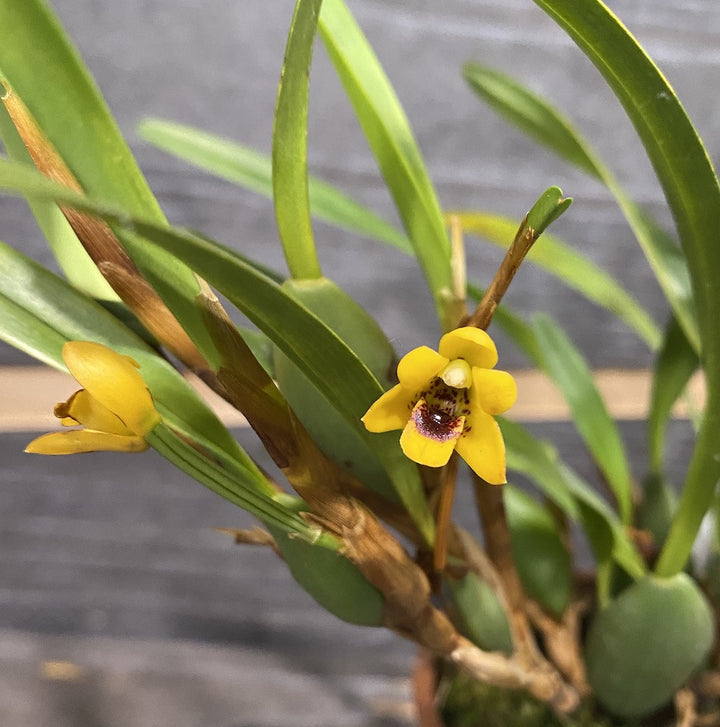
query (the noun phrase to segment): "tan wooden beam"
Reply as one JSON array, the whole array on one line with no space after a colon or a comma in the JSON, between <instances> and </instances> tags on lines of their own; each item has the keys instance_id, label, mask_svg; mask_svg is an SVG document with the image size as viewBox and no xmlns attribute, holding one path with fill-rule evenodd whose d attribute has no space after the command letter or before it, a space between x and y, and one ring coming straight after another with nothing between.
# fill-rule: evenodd
<instances>
[{"instance_id":1,"label":"tan wooden beam","mask_svg":"<svg viewBox=\"0 0 720 727\"><path fill-rule=\"evenodd\" d=\"M0 432L53 430L58 426L52 414L54 404L67 398L78 386L69 375L48 368L37 366L0 367ZM613 417L623 420L643 420L647 414L651 388L651 372L647 370L618 370L596 370L595 379ZM566 405L556 388L541 372L534 370L519 370L512 372L518 384L519 395L517 403L509 413L510 418L523 422L568 421L570 416ZM193 382L228 426L246 426L245 420L240 414L198 382ZM694 407L701 407L705 394L704 382L701 376L695 376L689 388ZM689 412L682 401L673 412L677 418L687 418Z\"/></svg>"}]
</instances>

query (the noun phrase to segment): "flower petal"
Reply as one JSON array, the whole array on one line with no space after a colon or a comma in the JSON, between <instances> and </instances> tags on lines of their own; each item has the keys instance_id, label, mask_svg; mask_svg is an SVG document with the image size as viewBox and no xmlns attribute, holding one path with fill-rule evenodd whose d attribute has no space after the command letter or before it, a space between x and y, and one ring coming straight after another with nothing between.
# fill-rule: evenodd
<instances>
[{"instance_id":1,"label":"flower petal","mask_svg":"<svg viewBox=\"0 0 720 727\"><path fill-rule=\"evenodd\" d=\"M451 360L459 358L466 360L472 367L493 368L497 362L498 358L496 347L490 336L483 330L473 327L462 327L454 330L446 334L441 338L438 351L441 355Z\"/></svg>"},{"instance_id":2,"label":"flower petal","mask_svg":"<svg viewBox=\"0 0 720 727\"><path fill-rule=\"evenodd\" d=\"M138 370L138 364L128 356L121 355L101 344L85 341L69 341L63 347L63 358L70 372L76 379L98 402L117 415L132 432L141 436L146 434L160 422L161 418L154 405L152 398L144 380Z\"/></svg>"},{"instance_id":3,"label":"flower petal","mask_svg":"<svg viewBox=\"0 0 720 727\"><path fill-rule=\"evenodd\" d=\"M481 411L473 411L466 421L465 431L456 444L457 453L462 457L475 473L490 484L504 484L506 480L506 469L505 446L498 424L491 416Z\"/></svg>"},{"instance_id":4,"label":"flower petal","mask_svg":"<svg viewBox=\"0 0 720 727\"><path fill-rule=\"evenodd\" d=\"M396 385L376 400L361 419L368 431L378 433L404 428L411 414L413 404L412 399L413 394L400 385Z\"/></svg>"},{"instance_id":5,"label":"flower petal","mask_svg":"<svg viewBox=\"0 0 720 727\"><path fill-rule=\"evenodd\" d=\"M411 417L404 429L400 439L401 448L406 456L417 463L433 467L443 466L447 463L463 430L465 418L459 417L438 424L433 417L433 412L429 410L427 404L424 400L419 400L413 409Z\"/></svg>"},{"instance_id":6,"label":"flower petal","mask_svg":"<svg viewBox=\"0 0 720 727\"><path fill-rule=\"evenodd\" d=\"M450 361L432 349L426 346L422 346L409 351L400 361L397 368L398 380L402 386L415 392L422 390L434 378L441 372Z\"/></svg>"},{"instance_id":7,"label":"flower petal","mask_svg":"<svg viewBox=\"0 0 720 727\"><path fill-rule=\"evenodd\" d=\"M73 394L68 401L55 406L54 412L56 417L61 418L63 425L70 426L81 424L89 429L126 436L133 434L116 415L91 396L87 391L83 389Z\"/></svg>"},{"instance_id":8,"label":"flower petal","mask_svg":"<svg viewBox=\"0 0 720 727\"><path fill-rule=\"evenodd\" d=\"M143 438L135 435L125 436L83 429L55 432L43 435L30 442L24 452L39 454L52 455L60 455L99 451L141 452L149 447Z\"/></svg>"},{"instance_id":9,"label":"flower petal","mask_svg":"<svg viewBox=\"0 0 720 727\"><path fill-rule=\"evenodd\" d=\"M500 414L512 407L517 398L517 385L512 375L507 372L489 369L482 369L474 367L472 371L473 375L473 385L470 389L471 406L474 410L478 406L485 412L492 415Z\"/></svg>"}]
</instances>

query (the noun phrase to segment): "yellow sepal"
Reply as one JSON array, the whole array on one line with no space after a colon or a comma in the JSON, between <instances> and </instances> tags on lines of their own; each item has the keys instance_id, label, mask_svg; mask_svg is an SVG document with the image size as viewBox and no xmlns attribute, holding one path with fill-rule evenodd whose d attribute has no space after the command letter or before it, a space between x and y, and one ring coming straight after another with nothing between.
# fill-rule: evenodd
<instances>
[{"instance_id":1,"label":"yellow sepal","mask_svg":"<svg viewBox=\"0 0 720 727\"><path fill-rule=\"evenodd\" d=\"M449 360L432 349L426 346L422 346L412 350L402 358L398 365L397 371L399 383L405 388L415 392L424 387L447 366Z\"/></svg>"},{"instance_id":2,"label":"yellow sepal","mask_svg":"<svg viewBox=\"0 0 720 727\"><path fill-rule=\"evenodd\" d=\"M132 358L118 353L101 344L85 341L71 341L64 344L62 354L70 373L93 398L118 417L131 432L142 437L150 431L160 422L161 418L155 407L150 393L138 369L138 365Z\"/></svg>"},{"instance_id":3,"label":"yellow sepal","mask_svg":"<svg viewBox=\"0 0 720 727\"><path fill-rule=\"evenodd\" d=\"M374 433L385 432L403 428L409 419L412 407L412 394L401 385L397 385L377 399L361 419L367 430Z\"/></svg>"},{"instance_id":4,"label":"yellow sepal","mask_svg":"<svg viewBox=\"0 0 720 727\"><path fill-rule=\"evenodd\" d=\"M47 455L59 455L74 454L98 451L141 452L148 448L148 444L142 437L135 435L127 436L86 429L77 429L56 432L43 435L30 442L24 452Z\"/></svg>"},{"instance_id":5,"label":"yellow sepal","mask_svg":"<svg viewBox=\"0 0 720 727\"><path fill-rule=\"evenodd\" d=\"M506 411L513 406L517 398L517 385L512 375L507 372L488 369L473 368L473 386L470 390L471 404L472 409L478 406L488 414L497 415Z\"/></svg>"},{"instance_id":6,"label":"yellow sepal","mask_svg":"<svg viewBox=\"0 0 720 727\"><path fill-rule=\"evenodd\" d=\"M506 467L505 446L499 426L492 416L481 411L473 411L466 419L465 433L458 439L455 449L475 473L490 484L504 484L506 480Z\"/></svg>"},{"instance_id":7,"label":"yellow sepal","mask_svg":"<svg viewBox=\"0 0 720 727\"><path fill-rule=\"evenodd\" d=\"M438 350L440 354L450 360L461 358L468 362L472 367L493 368L499 360L496 347L490 336L483 330L472 327L462 327L454 330L446 334L441 338Z\"/></svg>"}]
</instances>

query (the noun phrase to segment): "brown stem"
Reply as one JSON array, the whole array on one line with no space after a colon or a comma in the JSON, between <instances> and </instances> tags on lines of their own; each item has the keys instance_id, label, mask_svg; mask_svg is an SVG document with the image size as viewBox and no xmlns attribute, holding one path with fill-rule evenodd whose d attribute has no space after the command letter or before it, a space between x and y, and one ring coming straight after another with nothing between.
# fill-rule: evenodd
<instances>
[{"instance_id":1,"label":"brown stem","mask_svg":"<svg viewBox=\"0 0 720 727\"><path fill-rule=\"evenodd\" d=\"M435 700L436 689L437 685L436 681L435 656L425 649L420 647L412 675L413 691L417 713L418 727L443 727L443 723L438 710Z\"/></svg>"},{"instance_id":2,"label":"brown stem","mask_svg":"<svg viewBox=\"0 0 720 727\"><path fill-rule=\"evenodd\" d=\"M687 688L684 688L677 691L675 695L674 702L676 714L676 727L693 727L697 724L696 697L693 691Z\"/></svg>"},{"instance_id":3,"label":"brown stem","mask_svg":"<svg viewBox=\"0 0 720 727\"><path fill-rule=\"evenodd\" d=\"M565 682L559 672L540 656L529 663L517 656L509 657L497 652L485 652L457 633L447 616L432 604L430 586L424 573L410 558L396 539L378 523L373 514L347 498L341 496L315 503L314 511L323 513L317 522L332 529L343 541L342 553L358 566L362 573L385 597L385 625L434 653L453 662L475 679L503 688L525 689L560 713L569 713L579 705L578 692Z\"/></svg>"},{"instance_id":4,"label":"brown stem","mask_svg":"<svg viewBox=\"0 0 720 727\"><path fill-rule=\"evenodd\" d=\"M539 605L531 600L526 603L526 609L534 625L542 633L546 652L550 658L562 673L581 695L587 695L591 691L587 678L583 655L581 651L580 629L582 617L589 607L589 603L584 600L572 602L566 610L560 622L555 620L542 611Z\"/></svg>"},{"instance_id":5,"label":"brown stem","mask_svg":"<svg viewBox=\"0 0 720 727\"><path fill-rule=\"evenodd\" d=\"M520 659L532 663L537 661L541 658L525 612L525 598L512 554L510 535L503 499L502 488L487 483L479 477L473 476L474 490L477 507L482 523L487 552L500 577L509 609L509 621L515 649Z\"/></svg>"},{"instance_id":6,"label":"brown stem","mask_svg":"<svg viewBox=\"0 0 720 727\"><path fill-rule=\"evenodd\" d=\"M437 511L436 524L436 536L433 553L433 566L435 574L442 573L446 565L448 546L448 538L455 492L458 467L458 456L454 451L449 461L442 470L440 482L440 497Z\"/></svg>"},{"instance_id":7,"label":"brown stem","mask_svg":"<svg viewBox=\"0 0 720 727\"><path fill-rule=\"evenodd\" d=\"M526 226L526 217L522 222L515 237L491 283L474 312L463 321L462 325L479 327L484 330L488 327L499 304L529 250L537 239L535 232L532 228Z\"/></svg>"},{"instance_id":8,"label":"brown stem","mask_svg":"<svg viewBox=\"0 0 720 727\"><path fill-rule=\"evenodd\" d=\"M113 289L151 333L155 337L190 368L202 376L208 373L208 364L186 332L125 251L110 226L103 221L61 204L60 209L90 257ZM38 170L51 179L77 193L85 192L79 182L48 138L44 134L27 108L6 82L1 82L4 89L1 99L16 129Z\"/></svg>"},{"instance_id":9,"label":"brown stem","mask_svg":"<svg viewBox=\"0 0 720 727\"><path fill-rule=\"evenodd\" d=\"M524 596L511 551L510 536L501 489L488 483L474 475L474 489L477 508L482 522L487 551L501 578L510 611L509 616L514 645L520 658L533 663L541 658L524 609ZM488 327L497 308L527 253L537 239L534 229L527 226L527 215L521 223L515 237L493 279L473 314L463 320L463 325L474 326L484 330Z\"/></svg>"},{"instance_id":10,"label":"brown stem","mask_svg":"<svg viewBox=\"0 0 720 727\"><path fill-rule=\"evenodd\" d=\"M559 714L568 714L575 710L579 703L579 696L576 690L564 682L559 673L546 662L528 667L515 658L509 658L497 652L484 652L462 637L458 646L450 655L451 660L472 677L482 682L509 689L525 689L534 696L548 704Z\"/></svg>"}]
</instances>

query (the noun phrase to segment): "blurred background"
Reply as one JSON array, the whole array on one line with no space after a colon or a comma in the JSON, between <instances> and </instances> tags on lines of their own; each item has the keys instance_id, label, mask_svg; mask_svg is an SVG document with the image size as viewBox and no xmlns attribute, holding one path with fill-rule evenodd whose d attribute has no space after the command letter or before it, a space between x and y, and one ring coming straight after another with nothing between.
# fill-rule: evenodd
<instances>
[{"instance_id":1,"label":"blurred background","mask_svg":"<svg viewBox=\"0 0 720 727\"><path fill-rule=\"evenodd\" d=\"M235 547L212 527L249 525L248 518L151 454L133 457L106 454L48 460L21 454L30 436L22 408L39 382L31 360L5 345L0 347L2 482L0 516L0 725L11 727L38 725L218 725L408 725L413 648L386 632L346 626L320 610L293 582L273 553ZM513 75L562 109L588 137L632 196L669 229L663 198L632 127L595 69L555 24L527 0L348 0L405 106L444 208L490 210L519 219L544 188L555 183L576 201L552 231L613 274L663 323L667 306L631 233L605 188L533 144L484 106L461 79L461 65L471 59ZM144 144L134 130L144 117L159 117L197 126L269 153L276 90L293 0L215 0L211 5L182 0L51 0L53 6L97 80L171 222L196 229L278 269L285 270L270 202L209 176ZM619 0L608 3L655 59L680 96L715 161L720 147L720 116L715 96L720 62L720 6L710 0ZM438 337L431 304L414 263L397 252L317 222L315 229L323 269L380 320L399 353ZM309 143L310 170L394 222L391 200L321 43L317 44L312 74ZM561 322L595 369L615 371L627 383L651 365L649 350L623 325L539 270L524 266L506 300L522 315L547 310ZM52 258L24 202L0 197L0 238L54 269ZM594 473L571 426L559 415L532 428L555 440L569 461L590 478ZM621 426L638 477L644 472L643 396ZM502 255L495 249L468 239L468 266L471 278L487 285ZM688 455L690 425L680 419L670 429L674 475L680 481ZM528 366L521 354L498 335L502 367L517 370ZM476 527L462 498L457 511L465 525ZM248 431L237 432L252 453L262 456ZM73 388L48 393L47 408Z\"/></svg>"}]
</instances>

